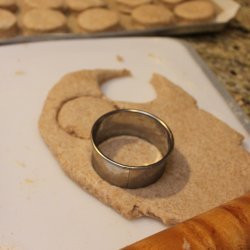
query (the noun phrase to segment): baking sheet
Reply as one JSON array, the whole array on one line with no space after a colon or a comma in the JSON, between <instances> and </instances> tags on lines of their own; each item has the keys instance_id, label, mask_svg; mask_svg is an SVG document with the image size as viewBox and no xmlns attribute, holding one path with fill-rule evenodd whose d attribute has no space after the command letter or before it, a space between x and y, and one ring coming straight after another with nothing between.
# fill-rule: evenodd
<instances>
[{"instance_id":1,"label":"baking sheet","mask_svg":"<svg viewBox=\"0 0 250 250\"><path fill-rule=\"evenodd\" d=\"M239 4L232 0L213 0L219 7L222 10L212 22L197 24L184 25L164 27L165 28L157 28L145 30L131 31L103 32L103 33L89 34L85 35L69 33L61 34L48 34L33 36L18 36L13 38L0 40L0 45L13 44L28 42L44 41L49 40L60 40L71 39L92 38L113 37L136 36L141 36L152 35L150 36L159 35L180 35L200 33L213 32L222 30L225 26L236 14L240 8Z\"/></svg>"},{"instance_id":2,"label":"baking sheet","mask_svg":"<svg viewBox=\"0 0 250 250\"><path fill-rule=\"evenodd\" d=\"M242 124L236 117L211 80L211 75L204 65L200 66L199 59L191 49L178 40L166 38L115 38L105 39L62 41L53 41L0 47L0 112L1 116L0 131L0 243L0 249L29 250L59 249L63 250L74 249L102 249L106 250L117 249L157 232L166 228L163 224L148 218L129 221L82 190L64 174L39 135L37 124L42 107L48 92L55 83L66 73L82 69L107 68L129 68L132 72L134 77L113 80L103 86L103 91L108 97L118 100L138 102L145 102L155 98L155 92L149 82L152 72L158 72L182 87L196 98L200 107L212 113L230 125L249 139L249 134ZM125 61L118 60L117 56L121 56Z\"/></svg>"}]
</instances>

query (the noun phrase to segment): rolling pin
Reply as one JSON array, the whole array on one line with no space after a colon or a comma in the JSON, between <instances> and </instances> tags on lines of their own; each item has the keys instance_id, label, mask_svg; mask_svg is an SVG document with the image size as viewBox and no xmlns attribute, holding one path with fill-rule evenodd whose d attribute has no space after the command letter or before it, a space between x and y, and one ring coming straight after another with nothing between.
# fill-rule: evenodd
<instances>
[{"instance_id":1,"label":"rolling pin","mask_svg":"<svg viewBox=\"0 0 250 250\"><path fill-rule=\"evenodd\" d=\"M148 237L122 249L125 250L206 250L250 250L250 192L248 194L222 205L175 226Z\"/></svg>"}]
</instances>

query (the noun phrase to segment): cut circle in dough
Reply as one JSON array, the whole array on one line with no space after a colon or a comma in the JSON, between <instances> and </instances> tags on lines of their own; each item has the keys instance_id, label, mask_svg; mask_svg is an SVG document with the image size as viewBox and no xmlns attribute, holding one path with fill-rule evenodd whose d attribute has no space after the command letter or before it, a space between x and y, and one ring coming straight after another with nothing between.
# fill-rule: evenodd
<instances>
[{"instance_id":1,"label":"cut circle in dough","mask_svg":"<svg viewBox=\"0 0 250 250\"><path fill-rule=\"evenodd\" d=\"M207 1L190 1L188 2L182 3L178 5L174 8L174 11L175 15L186 20L194 21L198 21L207 20L213 17L216 13L214 5L211 2Z\"/></svg>"},{"instance_id":2,"label":"cut circle in dough","mask_svg":"<svg viewBox=\"0 0 250 250\"><path fill-rule=\"evenodd\" d=\"M86 96L85 98L84 96L69 101L64 104L61 108L58 114L58 122L60 127L66 132L79 138L88 139L90 138L90 134L92 126L97 119L102 115L115 109L114 105L110 102L106 100L94 97ZM88 117L88 119L85 118Z\"/></svg>"},{"instance_id":3,"label":"cut circle in dough","mask_svg":"<svg viewBox=\"0 0 250 250\"><path fill-rule=\"evenodd\" d=\"M97 8L93 9L90 9L83 12L79 15L77 19L78 23L81 28L90 32L95 32L108 30L118 25L119 21L119 17L117 12L110 10L102 8Z\"/></svg>"},{"instance_id":4,"label":"cut circle in dough","mask_svg":"<svg viewBox=\"0 0 250 250\"><path fill-rule=\"evenodd\" d=\"M141 138L133 136L123 135L121 136L117 136L104 141L98 147L103 154L110 159L121 164L129 166L140 166L142 167L146 165L152 164L162 159L162 155L158 148L154 145L147 141Z\"/></svg>"}]
</instances>

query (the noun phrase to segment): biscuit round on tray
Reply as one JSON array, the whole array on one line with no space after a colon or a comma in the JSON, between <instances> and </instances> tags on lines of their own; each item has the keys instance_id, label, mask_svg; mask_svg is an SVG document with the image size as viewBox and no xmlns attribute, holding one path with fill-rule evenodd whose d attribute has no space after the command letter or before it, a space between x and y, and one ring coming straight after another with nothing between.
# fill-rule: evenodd
<instances>
[{"instance_id":1,"label":"biscuit round on tray","mask_svg":"<svg viewBox=\"0 0 250 250\"><path fill-rule=\"evenodd\" d=\"M138 30L145 30L147 27L144 25L133 20L132 16L130 15L125 14L121 14L120 16L120 20L121 26L124 30L130 31L133 30L131 31Z\"/></svg>"},{"instance_id":2,"label":"biscuit round on tray","mask_svg":"<svg viewBox=\"0 0 250 250\"><path fill-rule=\"evenodd\" d=\"M77 19L78 25L84 30L88 32L98 32L114 30L119 24L119 17L118 13L112 10L101 8L95 8L84 11L80 14L79 15Z\"/></svg>"},{"instance_id":3,"label":"biscuit round on tray","mask_svg":"<svg viewBox=\"0 0 250 250\"><path fill-rule=\"evenodd\" d=\"M182 3L178 5L174 8L174 14L178 17L185 20L190 21L205 21L210 19L214 17L216 13L215 7L211 2L207 1L202 1L196 0L198 1L190 1Z\"/></svg>"},{"instance_id":4,"label":"biscuit round on tray","mask_svg":"<svg viewBox=\"0 0 250 250\"><path fill-rule=\"evenodd\" d=\"M135 8L141 5L148 4L152 2L152 0L116 0L117 8L120 12L126 13L128 14L132 12L134 8Z\"/></svg>"},{"instance_id":5,"label":"biscuit round on tray","mask_svg":"<svg viewBox=\"0 0 250 250\"><path fill-rule=\"evenodd\" d=\"M137 22L146 26L155 26L166 25L170 24L173 20L173 13L168 9L163 6L159 5L147 4L149 5L144 5L140 6L134 10L133 9L132 16L133 20Z\"/></svg>"},{"instance_id":6,"label":"biscuit round on tray","mask_svg":"<svg viewBox=\"0 0 250 250\"><path fill-rule=\"evenodd\" d=\"M22 11L31 9L36 8L45 8L56 9L60 9L64 7L64 1L62 0L18 0L19 6Z\"/></svg>"},{"instance_id":7,"label":"biscuit round on tray","mask_svg":"<svg viewBox=\"0 0 250 250\"><path fill-rule=\"evenodd\" d=\"M86 9L92 8L101 7L105 6L106 4L104 0L65 0L66 5L70 10L78 12L82 11Z\"/></svg>"},{"instance_id":8,"label":"biscuit round on tray","mask_svg":"<svg viewBox=\"0 0 250 250\"><path fill-rule=\"evenodd\" d=\"M69 15L68 14L67 21L67 26L70 32L75 33L84 33L84 32L78 24L77 19L77 14L73 13ZM85 33L87 33L86 31Z\"/></svg>"},{"instance_id":9,"label":"biscuit round on tray","mask_svg":"<svg viewBox=\"0 0 250 250\"><path fill-rule=\"evenodd\" d=\"M4 9L0 9L0 38L7 38L15 35L16 31L16 27L17 20L15 15L9 11Z\"/></svg>"},{"instance_id":10,"label":"biscuit round on tray","mask_svg":"<svg viewBox=\"0 0 250 250\"><path fill-rule=\"evenodd\" d=\"M60 32L64 31L66 24L66 19L64 15L60 12L55 10L47 9L34 9L25 13L21 18L20 24L22 27L24 34L36 34L43 33Z\"/></svg>"},{"instance_id":11,"label":"biscuit round on tray","mask_svg":"<svg viewBox=\"0 0 250 250\"><path fill-rule=\"evenodd\" d=\"M15 10L16 8L16 0L0 0L0 8L2 8L10 10Z\"/></svg>"},{"instance_id":12,"label":"biscuit round on tray","mask_svg":"<svg viewBox=\"0 0 250 250\"><path fill-rule=\"evenodd\" d=\"M160 0L164 3L171 4L177 4L186 0Z\"/></svg>"},{"instance_id":13,"label":"biscuit round on tray","mask_svg":"<svg viewBox=\"0 0 250 250\"><path fill-rule=\"evenodd\" d=\"M162 3L167 7L172 9L173 8L178 4L181 4L179 3L186 1L184 0L161 0L161 4Z\"/></svg>"}]
</instances>

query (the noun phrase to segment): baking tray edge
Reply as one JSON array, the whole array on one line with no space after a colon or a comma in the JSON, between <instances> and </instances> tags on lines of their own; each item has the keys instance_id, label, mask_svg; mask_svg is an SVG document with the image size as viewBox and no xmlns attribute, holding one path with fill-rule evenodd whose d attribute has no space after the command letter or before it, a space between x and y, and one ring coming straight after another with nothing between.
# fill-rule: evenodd
<instances>
[{"instance_id":1,"label":"baking tray edge","mask_svg":"<svg viewBox=\"0 0 250 250\"><path fill-rule=\"evenodd\" d=\"M211 24L195 25L176 26L174 27L162 28L143 30L125 31L107 32L91 34L86 35L80 34L67 33L57 34L47 34L32 36L19 36L7 39L0 40L0 45L7 45L23 43L37 42L46 41L61 40L78 39L101 38L121 37L142 36L180 36L190 34L198 34L210 32L218 32L224 29L227 23L209 23Z\"/></svg>"}]
</instances>

